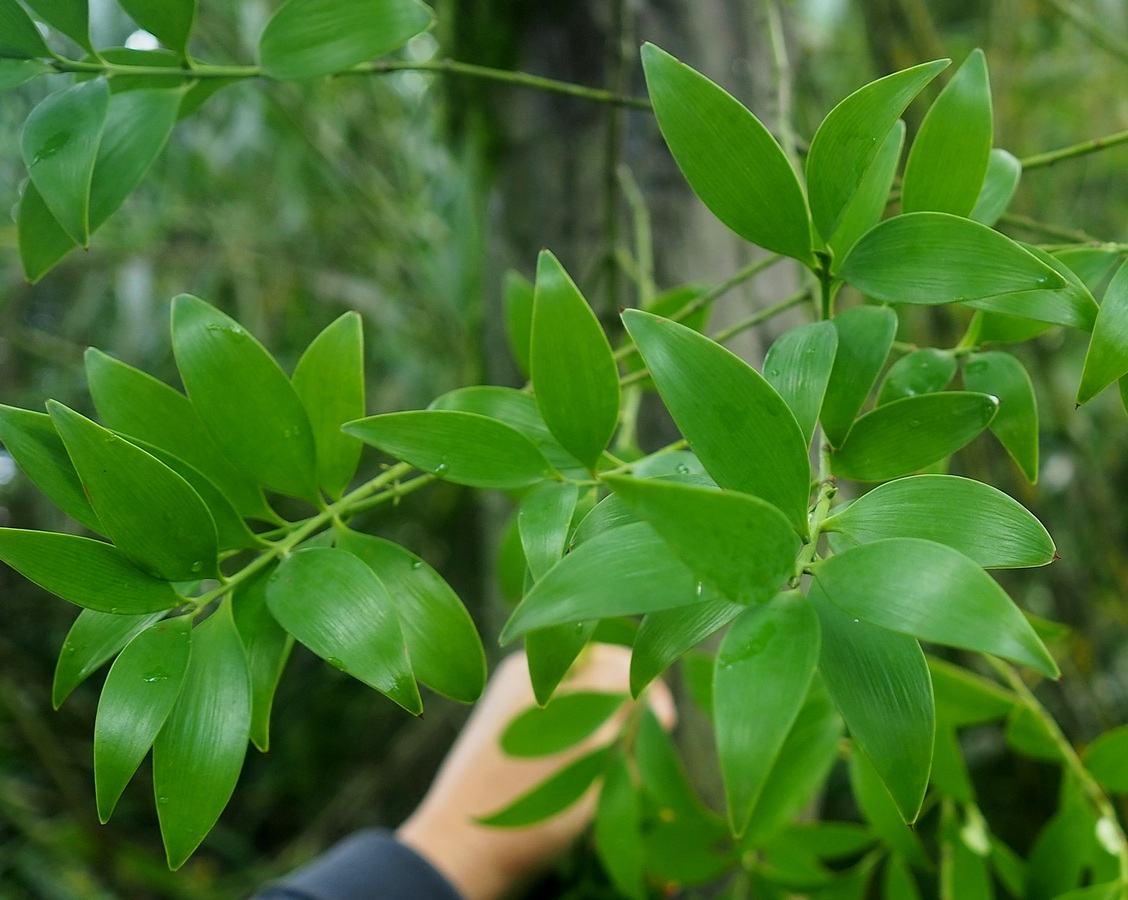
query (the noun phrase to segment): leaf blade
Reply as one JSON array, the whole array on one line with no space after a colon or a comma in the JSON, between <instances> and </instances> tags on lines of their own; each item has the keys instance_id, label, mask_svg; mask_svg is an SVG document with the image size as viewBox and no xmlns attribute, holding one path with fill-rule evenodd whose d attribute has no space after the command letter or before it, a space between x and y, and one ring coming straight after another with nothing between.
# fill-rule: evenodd
<instances>
[{"instance_id":1,"label":"leaf blade","mask_svg":"<svg viewBox=\"0 0 1128 900\"><path fill-rule=\"evenodd\" d=\"M786 332L772 344L765 356L763 370L765 379L784 400L792 411L808 445L811 441L831 375L838 344L837 331L830 321L803 324Z\"/></svg>"},{"instance_id":2,"label":"leaf blade","mask_svg":"<svg viewBox=\"0 0 1128 900\"><path fill-rule=\"evenodd\" d=\"M998 411L988 426L1020 468L1028 481L1033 484L1037 482L1039 463L1038 413L1033 384L1025 368L1012 354L1000 351L988 351L971 355L966 359L963 371L964 383L969 390L992 395L998 399Z\"/></svg>"}]
</instances>

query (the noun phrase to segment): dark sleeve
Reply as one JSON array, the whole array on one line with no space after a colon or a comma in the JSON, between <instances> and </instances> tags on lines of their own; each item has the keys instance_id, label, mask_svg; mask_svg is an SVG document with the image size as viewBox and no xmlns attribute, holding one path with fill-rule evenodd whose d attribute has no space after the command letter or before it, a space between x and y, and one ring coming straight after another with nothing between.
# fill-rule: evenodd
<instances>
[{"instance_id":1,"label":"dark sleeve","mask_svg":"<svg viewBox=\"0 0 1128 900\"><path fill-rule=\"evenodd\" d=\"M461 900L461 896L435 868L412 849L400 843L387 831L368 829L352 834L306 865L256 894L253 900Z\"/></svg>"}]
</instances>

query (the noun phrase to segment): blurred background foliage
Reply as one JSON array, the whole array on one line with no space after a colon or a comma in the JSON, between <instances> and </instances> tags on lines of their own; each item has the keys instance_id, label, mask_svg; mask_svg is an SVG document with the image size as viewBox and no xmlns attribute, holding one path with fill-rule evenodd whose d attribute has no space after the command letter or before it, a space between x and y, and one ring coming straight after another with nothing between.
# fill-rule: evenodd
<instances>
[{"instance_id":1,"label":"blurred background foliage","mask_svg":"<svg viewBox=\"0 0 1128 900\"><path fill-rule=\"evenodd\" d=\"M501 340L502 273L510 266L530 275L539 246L551 246L607 318L637 301L649 225L656 287L723 281L754 255L711 223L669 162L650 116L483 82L401 73L288 84L248 83L227 87L179 128L146 180L82 253L72 255L34 287L22 281L11 221L0 223L0 381L3 403L39 409L48 396L89 412L80 357L93 344L161 377L172 378L167 302L178 292L197 293L237 317L290 367L313 334L347 308L365 317L370 413L418 407L448 389L482 380L519 383ZM357 826L397 823L419 798L465 711L432 697L425 720L411 720L360 684L296 650L278 692L271 754L251 753L233 802L199 853L175 876L165 870L145 768L127 791L109 827L96 824L90 745L100 675L78 689L57 714L49 708L53 660L76 611L49 599L5 568L0 575L0 898L238 898ZM438 29L401 51L417 61L444 56L642 94L637 43L654 39L733 91L770 124L790 109L798 137L807 139L830 106L865 81L922 60L984 48L992 71L997 144L1022 157L1121 130L1128 124L1128 8L1114 0L711 0L686 5L665 0L440 0ZM986 437L962 454L953 469L999 484L1049 524L1063 559L1047 570L1008 575L1007 586L1024 607L1069 627L1054 645L1066 677L1044 699L1079 744L1128 718L1128 533L1128 427L1118 398L1109 392L1079 411L1071 401L1085 351L1083 338L1054 329L1018 350L1035 378L1043 424L1042 481L1032 488ZM466 599L490 647L501 617L493 553L507 513L506 501L440 485L363 524L425 555ZM1035 242L1128 241L1128 145L1028 172L1003 230ZM1023 852L1054 804L1056 770L1009 752L998 727L965 735L983 806L1000 818L993 826ZM246 62L273 3L202 1L192 52L212 62ZM19 124L52 83L41 79L5 95L0 110L0 203L13 207L20 191ZM68 526L0 453L0 524L65 530ZM791 292L788 273L774 273L721 299L718 320L733 322ZM91 12L97 46L126 42L134 27L109 0L95 1ZM955 341L961 325L927 312L905 323L902 340L923 344ZM599 876L581 853L554 883L569 897L600 897ZM787 67L766 52L769 17L777 13L787 40ZM680 737L692 759L708 757L688 727ZM851 814L845 790L824 800L839 815ZM629 198L637 182L646 208Z\"/></svg>"}]
</instances>

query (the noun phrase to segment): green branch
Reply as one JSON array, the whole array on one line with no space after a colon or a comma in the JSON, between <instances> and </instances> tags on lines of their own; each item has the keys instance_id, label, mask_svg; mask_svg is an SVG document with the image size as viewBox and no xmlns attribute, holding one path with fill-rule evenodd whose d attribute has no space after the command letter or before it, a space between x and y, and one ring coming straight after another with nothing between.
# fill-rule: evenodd
<instances>
[{"instance_id":1,"label":"green branch","mask_svg":"<svg viewBox=\"0 0 1128 900\"><path fill-rule=\"evenodd\" d=\"M1094 153L1107 148L1128 142L1128 129L1055 150L1033 155L1020 160L1023 172L1050 166L1060 161L1079 157Z\"/></svg>"}]
</instances>

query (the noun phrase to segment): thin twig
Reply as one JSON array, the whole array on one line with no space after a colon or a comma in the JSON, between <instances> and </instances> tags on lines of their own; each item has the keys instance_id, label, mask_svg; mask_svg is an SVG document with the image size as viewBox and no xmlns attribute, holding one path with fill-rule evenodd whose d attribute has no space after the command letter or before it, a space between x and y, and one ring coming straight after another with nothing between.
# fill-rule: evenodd
<instances>
[{"instance_id":1,"label":"thin twig","mask_svg":"<svg viewBox=\"0 0 1128 900\"><path fill-rule=\"evenodd\" d=\"M1075 26L1095 44L1110 53L1122 62L1128 62L1128 43L1118 37L1108 26L1107 22L1099 20L1067 0L1043 0L1041 1Z\"/></svg>"},{"instance_id":2,"label":"thin twig","mask_svg":"<svg viewBox=\"0 0 1128 900\"><path fill-rule=\"evenodd\" d=\"M1128 142L1128 129L1055 150L1033 155L1020 160L1023 172L1027 172L1031 170L1051 166L1059 161L1076 158L1090 154L1124 143Z\"/></svg>"},{"instance_id":3,"label":"thin twig","mask_svg":"<svg viewBox=\"0 0 1128 900\"><path fill-rule=\"evenodd\" d=\"M1083 231L1066 228L1037 220L1028 216L1012 213L1004 213L998 220L999 224L1004 224L1048 237L1074 243L1097 244L1102 243L1096 238Z\"/></svg>"}]
</instances>

